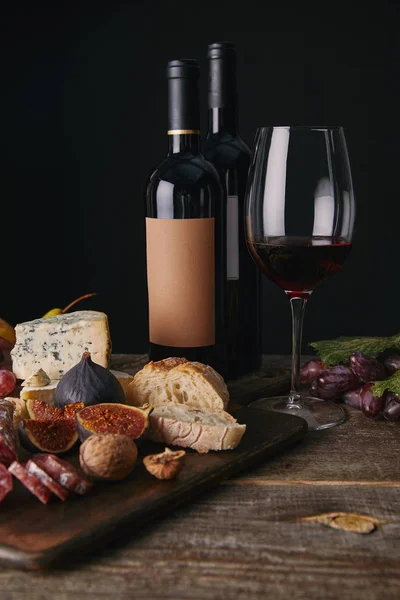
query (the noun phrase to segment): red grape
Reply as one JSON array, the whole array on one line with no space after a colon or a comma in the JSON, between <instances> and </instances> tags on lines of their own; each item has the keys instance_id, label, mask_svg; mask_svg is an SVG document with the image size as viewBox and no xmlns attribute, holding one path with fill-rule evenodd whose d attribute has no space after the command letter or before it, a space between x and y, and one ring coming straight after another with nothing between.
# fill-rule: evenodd
<instances>
[{"instance_id":1,"label":"red grape","mask_svg":"<svg viewBox=\"0 0 400 600\"><path fill-rule=\"evenodd\" d=\"M339 395L335 389L329 390L321 389L318 385L317 379L316 379L310 383L309 392L311 396L319 398L325 400L334 400L339 399Z\"/></svg>"},{"instance_id":2,"label":"red grape","mask_svg":"<svg viewBox=\"0 0 400 600\"><path fill-rule=\"evenodd\" d=\"M361 386L356 388L348 391L343 394L342 398L345 404L346 404L355 408L360 409L361 409L361 391L363 387L363 385Z\"/></svg>"},{"instance_id":3,"label":"red grape","mask_svg":"<svg viewBox=\"0 0 400 600\"><path fill-rule=\"evenodd\" d=\"M400 370L400 355L396 354L389 354L383 358L383 364L385 367L388 374L391 375L398 370Z\"/></svg>"},{"instance_id":4,"label":"red grape","mask_svg":"<svg viewBox=\"0 0 400 600\"><path fill-rule=\"evenodd\" d=\"M311 383L323 370L328 367L319 359L311 359L302 366L300 370L300 383L303 384Z\"/></svg>"},{"instance_id":5,"label":"red grape","mask_svg":"<svg viewBox=\"0 0 400 600\"><path fill-rule=\"evenodd\" d=\"M350 357L349 361L350 367L354 373L358 376L361 381L366 382L381 380L386 379L387 375L387 372L383 363L372 357L370 357L360 352L355 352Z\"/></svg>"},{"instance_id":6,"label":"red grape","mask_svg":"<svg viewBox=\"0 0 400 600\"><path fill-rule=\"evenodd\" d=\"M316 394L323 399L340 399L345 392L359 387L360 383L359 379L350 368L349 366L343 365L337 365L321 372L319 376L317 377L315 386L313 386Z\"/></svg>"},{"instance_id":7,"label":"red grape","mask_svg":"<svg viewBox=\"0 0 400 600\"><path fill-rule=\"evenodd\" d=\"M400 399L398 395L393 392L386 390L383 396L384 402L383 416L388 420L392 420L394 421L400 419Z\"/></svg>"},{"instance_id":8,"label":"red grape","mask_svg":"<svg viewBox=\"0 0 400 600\"><path fill-rule=\"evenodd\" d=\"M375 382L366 382L363 387L360 394L361 398L361 409L365 416L374 419L379 416L382 411L384 404L384 399L383 395L379 396L374 395L371 389Z\"/></svg>"},{"instance_id":9,"label":"red grape","mask_svg":"<svg viewBox=\"0 0 400 600\"><path fill-rule=\"evenodd\" d=\"M14 374L10 371L6 369L0 369L0 397L4 397L10 395L13 391L16 385L16 378Z\"/></svg>"}]
</instances>

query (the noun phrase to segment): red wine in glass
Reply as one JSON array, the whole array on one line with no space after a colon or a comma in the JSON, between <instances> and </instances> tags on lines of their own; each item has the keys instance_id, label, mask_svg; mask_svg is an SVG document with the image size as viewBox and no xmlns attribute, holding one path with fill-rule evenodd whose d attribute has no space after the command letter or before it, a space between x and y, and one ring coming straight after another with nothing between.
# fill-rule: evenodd
<instances>
[{"instance_id":1,"label":"red wine in glass","mask_svg":"<svg viewBox=\"0 0 400 600\"><path fill-rule=\"evenodd\" d=\"M248 248L256 263L263 273L285 291L289 297L301 294L307 295L321 283L340 270L352 246L351 242L339 237L315 236L310 237L302 236L273 236L260 241L247 240Z\"/></svg>"}]
</instances>

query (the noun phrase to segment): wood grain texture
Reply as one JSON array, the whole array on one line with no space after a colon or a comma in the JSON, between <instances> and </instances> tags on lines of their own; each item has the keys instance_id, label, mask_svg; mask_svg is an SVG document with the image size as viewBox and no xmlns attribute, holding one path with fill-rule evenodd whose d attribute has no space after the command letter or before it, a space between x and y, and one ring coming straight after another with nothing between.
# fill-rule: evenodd
<instances>
[{"instance_id":1,"label":"wood grain texture","mask_svg":"<svg viewBox=\"0 0 400 600\"><path fill-rule=\"evenodd\" d=\"M63 567L43 573L25 572L3 568L0 572L0 595L2 600L94 598L233 600L315 600L398 600L400 593L399 561L400 557L400 478L399 465L400 423L370 422L355 409L348 409L348 420L334 429L308 434L302 442L248 472L232 478L186 507L180 507L137 534L127 529L123 537L116 537L90 558L77 556ZM331 529L319 524L299 521L299 517L332 511L363 513L384 521L375 532L367 536ZM272 368L288 369L291 357L269 356L264 361Z\"/></svg>"}]
</instances>

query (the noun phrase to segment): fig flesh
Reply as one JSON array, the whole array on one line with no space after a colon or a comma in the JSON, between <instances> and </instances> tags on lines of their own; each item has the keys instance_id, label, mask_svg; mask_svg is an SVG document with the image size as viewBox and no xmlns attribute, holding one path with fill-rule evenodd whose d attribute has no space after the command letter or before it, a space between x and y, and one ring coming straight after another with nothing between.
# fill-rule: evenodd
<instances>
[{"instance_id":1,"label":"fig flesh","mask_svg":"<svg viewBox=\"0 0 400 600\"><path fill-rule=\"evenodd\" d=\"M62 408L71 403L83 402L85 406L95 405L101 403L120 403L125 404L125 394L123 389L117 378L110 370L92 361L90 352L84 352L80 362L65 373L56 388L54 399L54 406Z\"/></svg>"},{"instance_id":2,"label":"fig flesh","mask_svg":"<svg viewBox=\"0 0 400 600\"><path fill-rule=\"evenodd\" d=\"M149 414L154 408L150 405L139 407L116 403L102 403L95 405L86 407L77 412L75 416L75 421L78 434L80 441L82 442L94 434L119 434L127 436L132 440L135 440L142 436L147 429L149 424Z\"/></svg>"},{"instance_id":3,"label":"fig flesh","mask_svg":"<svg viewBox=\"0 0 400 600\"><path fill-rule=\"evenodd\" d=\"M21 445L29 452L46 452L56 454L62 454L74 447L78 440L78 436L73 419L60 419L56 420L42 419L23 419L20 423L18 430Z\"/></svg>"},{"instance_id":4,"label":"fig flesh","mask_svg":"<svg viewBox=\"0 0 400 600\"><path fill-rule=\"evenodd\" d=\"M26 406L29 418L38 420L47 420L51 421L63 419L70 419L75 423L75 415L77 411L82 409L84 406L83 402L73 403L65 406L64 409L47 404L45 401L34 398L29 398L26 402Z\"/></svg>"},{"instance_id":5,"label":"fig flesh","mask_svg":"<svg viewBox=\"0 0 400 600\"><path fill-rule=\"evenodd\" d=\"M45 401L34 398L29 398L26 402L26 406L29 418L31 419L50 420L58 420L64 418L64 413L63 409L47 404Z\"/></svg>"}]
</instances>

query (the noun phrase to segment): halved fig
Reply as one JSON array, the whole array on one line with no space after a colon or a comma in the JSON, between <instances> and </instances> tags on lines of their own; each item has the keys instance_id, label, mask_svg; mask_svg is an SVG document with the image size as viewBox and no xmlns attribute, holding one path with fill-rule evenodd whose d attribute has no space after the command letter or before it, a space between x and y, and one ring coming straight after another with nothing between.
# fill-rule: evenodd
<instances>
[{"instance_id":1,"label":"halved fig","mask_svg":"<svg viewBox=\"0 0 400 600\"><path fill-rule=\"evenodd\" d=\"M26 402L26 406L29 418L38 420L51 420L70 419L75 423L75 414L85 406L83 402L72 403L67 405L63 408L50 405L44 401L34 398L29 398Z\"/></svg>"},{"instance_id":2,"label":"halved fig","mask_svg":"<svg viewBox=\"0 0 400 600\"><path fill-rule=\"evenodd\" d=\"M71 403L65 406L64 409L64 418L68 419L72 419L75 423L75 416L78 411L85 407L85 404L82 402L74 402L76 403Z\"/></svg>"},{"instance_id":3,"label":"halved fig","mask_svg":"<svg viewBox=\"0 0 400 600\"><path fill-rule=\"evenodd\" d=\"M26 402L26 406L28 414L30 419L49 420L58 420L63 418L64 414L63 409L50 405L44 401L36 398L29 398Z\"/></svg>"},{"instance_id":4,"label":"halved fig","mask_svg":"<svg viewBox=\"0 0 400 600\"><path fill-rule=\"evenodd\" d=\"M133 406L116 403L104 403L95 405L88 406L77 412L75 416L76 427L80 441L82 442L93 434L102 434L109 433L125 435L131 439L136 440L147 430L149 423L149 415L153 409L149 404L140 408Z\"/></svg>"},{"instance_id":5,"label":"halved fig","mask_svg":"<svg viewBox=\"0 0 400 600\"><path fill-rule=\"evenodd\" d=\"M78 436L75 424L72 419L47 420L41 419L23 419L20 423L18 430L21 444L28 452L47 452L55 454L65 453L73 447L78 440Z\"/></svg>"}]
</instances>

